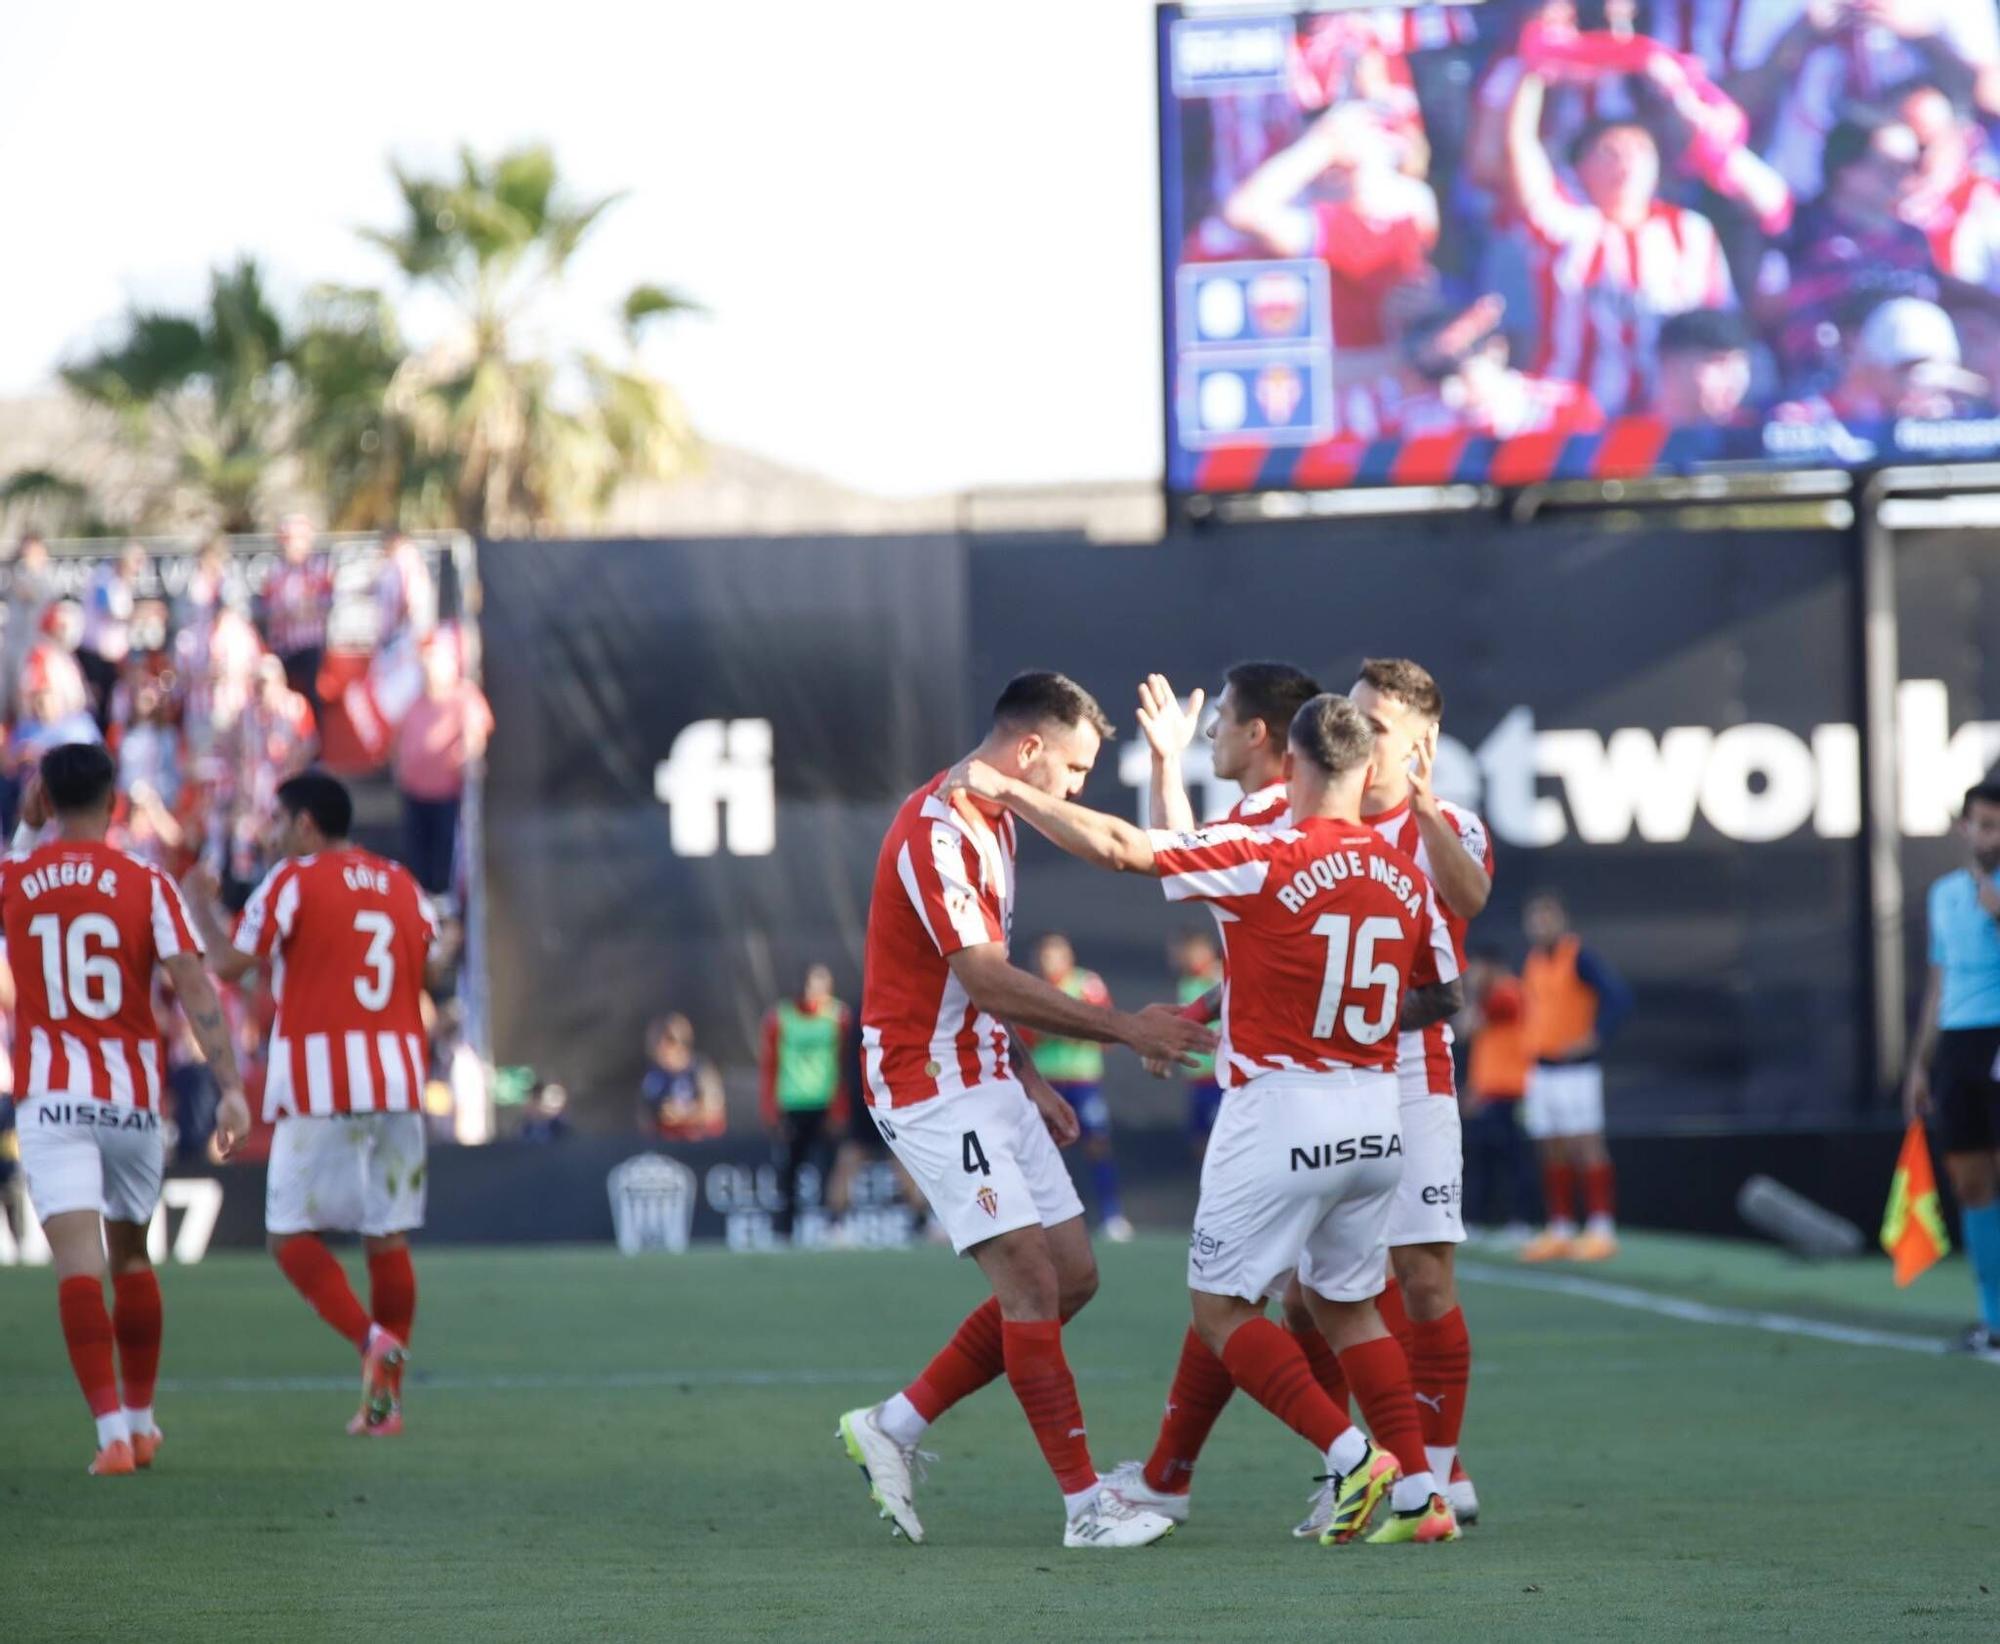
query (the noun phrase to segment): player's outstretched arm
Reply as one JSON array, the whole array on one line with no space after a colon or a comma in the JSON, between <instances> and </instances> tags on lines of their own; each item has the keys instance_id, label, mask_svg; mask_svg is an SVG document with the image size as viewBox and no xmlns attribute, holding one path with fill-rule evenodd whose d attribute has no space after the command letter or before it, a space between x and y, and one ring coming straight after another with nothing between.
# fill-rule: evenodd
<instances>
[{"instance_id":1,"label":"player's outstretched arm","mask_svg":"<svg viewBox=\"0 0 2000 1644\"><path fill-rule=\"evenodd\" d=\"M1140 1054L1186 1063L1214 1047L1217 1038L1208 1029L1179 1017L1170 1006L1154 1005L1134 1014L1087 1004L1011 964L1001 943L993 942L960 948L946 957L952 972L977 1007L1017 1027L1103 1043L1125 1044Z\"/></svg>"},{"instance_id":2,"label":"player's outstretched arm","mask_svg":"<svg viewBox=\"0 0 2000 1644\"><path fill-rule=\"evenodd\" d=\"M199 955L184 952L164 961L164 967L193 1033L222 1093L217 1115L215 1134L219 1155L225 1157L249 1135L250 1115L229 1031L212 980Z\"/></svg>"},{"instance_id":3,"label":"player's outstretched arm","mask_svg":"<svg viewBox=\"0 0 2000 1644\"><path fill-rule=\"evenodd\" d=\"M1149 815L1153 828L1178 832L1194 831L1197 824L1181 771L1181 756L1197 732L1205 694L1198 687L1184 710L1169 681L1163 675L1153 674L1140 684L1137 720L1151 748L1151 778L1149 788Z\"/></svg>"},{"instance_id":4,"label":"player's outstretched arm","mask_svg":"<svg viewBox=\"0 0 2000 1644\"><path fill-rule=\"evenodd\" d=\"M1096 866L1114 871L1155 874L1153 845L1147 832L1117 817L1053 797L1006 776L977 759L968 759L950 772L943 790L948 799L962 793L1003 805L1066 852Z\"/></svg>"},{"instance_id":5,"label":"player's outstretched arm","mask_svg":"<svg viewBox=\"0 0 2000 1644\"><path fill-rule=\"evenodd\" d=\"M216 978L225 983L234 983L255 967L257 962L254 956L243 953L234 946L218 906L219 886L215 874L205 867L197 866L181 881L185 900L207 953L207 965Z\"/></svg>"},{"instance_id":6,"label":"player's outstretched arm","mask_svg":"<svg viewBox=\"0 0 2000 1644\"><path fill-rule=\"evenodd\" d=\"M1418 1031L1456 1016L1464 1007L1463 980L1455 977L1451 980L1413 988L1404 995L1398 1023L1403 1031Z\"/></svg>"}]
</instances>

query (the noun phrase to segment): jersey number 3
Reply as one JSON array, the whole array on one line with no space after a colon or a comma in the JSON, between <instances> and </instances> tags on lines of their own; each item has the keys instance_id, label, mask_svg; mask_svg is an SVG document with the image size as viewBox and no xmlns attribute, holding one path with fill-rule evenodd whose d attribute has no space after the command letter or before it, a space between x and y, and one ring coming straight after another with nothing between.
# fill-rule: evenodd
<instances>
[{"instance_id":1,"label":"jersey number 3","mask_svg":"<svg viewBox=\"0 0 2000 1644\"><path fill-rule=\"evenodd\" d=\"M363 960L365 972L355 978L354 989L357 999L363 1008L371 1012L382 1012L388 1005L394 988L396 968L392 944L395 931L393 920L387 912L368 910L355 914L354 928L371 939Z\"/></svg>"},{"instance_id":2,"label":"jersey number 3","mask_svg":"<svg viewBox=\"0 0 2000 1644\"><path fill-rule=\"evenodd\" d=\"M1399 977L1393 963L1374 960L1377 941L1401 937L1402 928L1396 920L1381 916L1364 919L1356 931L1350 916L1327 914L1315 921L1313 933L1327 938L1328 958L1312 1035L1317 1039L1332 1038L1338 1024L1357 1046L1377 1044L1393 1030L1398 1020ZM1361 1004L1349 1004L1342 1013L1341 1000L1350 989L1359 992L1378 987L1384 991L1380 1016L1370 1018Z\"/></svg>"},{"instance_id":3,"label":"jersey number 3","mask_svg":"<svg viewBox=\"0 0 2000 1644\"><path fill-rule=\"evenodd\" d=\"M123 1005L123 981L115 955L119 940L116 924L104 914L89 913L72 919L65 934L59 917L48 913L32 919L27 930L40 945L49 1016L53 1020L68 1019L72 1010L91 1021L107 1021L118 1014ZM93 943L101 950L92 953Z\"/></svg>"}]
</instances>

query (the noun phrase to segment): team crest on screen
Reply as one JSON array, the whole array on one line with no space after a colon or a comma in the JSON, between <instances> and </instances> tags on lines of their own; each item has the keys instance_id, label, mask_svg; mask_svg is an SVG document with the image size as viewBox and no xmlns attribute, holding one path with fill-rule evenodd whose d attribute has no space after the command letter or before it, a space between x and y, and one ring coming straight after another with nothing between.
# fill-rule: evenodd
<instances>
[{"instance_id":1,"label":"team crest on screen","mask_svg":"<svg viewBox=\"0 0 2000 1644\"><path fill-rule=\"evenodd\" d=\"M1287 365L1268 365L1257 374L1254 390L1259 406L1267 420L1275 425L1288 423L1304 397L1304 383L1298 371Z\"/></svg>"},{"instance_id":2,"label":"team crest on screen","mask_svg":"<svg viewBox=\"0 0 2000 1644\"><path fill-rule=\"evenodd\" d=\"M984 1185L977 1192L976 1201L989 1218L997 1218L998 1197L994 1189L989 1185Z\"/></svg>"}]
</instances>

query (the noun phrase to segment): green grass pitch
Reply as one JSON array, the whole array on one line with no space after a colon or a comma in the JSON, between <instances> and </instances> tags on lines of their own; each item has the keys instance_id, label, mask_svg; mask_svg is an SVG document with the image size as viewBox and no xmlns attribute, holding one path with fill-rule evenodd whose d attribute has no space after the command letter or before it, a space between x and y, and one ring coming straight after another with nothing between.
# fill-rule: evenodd
<instances>
[{"instance_id":1,"label":"green grass pitch","mask_svg":"<svg viewBox=\"0 0 2000 1644\"><path fill-rule=\"evenodd\" d=\"M1473 1250L1465 1297L1477 1354L1466 1446L1487 1517L1455 1547L1323 1550L1288 1538L1315 1470L1301 1444L1241 1397L1220 1422L1197 1481L1192 1522L1162 1546L1127 1554L1064 1553L1056 1492L1004 1385L949 1413L927 1441L942 1457L919 1500L931 1541L919 1549L892 1539L832 1435L840 1410L884 1395L915 1371L979 1294L977 1272L940 1251L622 1259L606 1250L421 1251L417 1359L403 1441L351 1441L341 1430L356 1401L348 1356L263 1259L232 1255L164 1273L168 1330L159 1413L169 1440L155 1472L124 1481L86 1479L92 1434L63 1357L49 1272L0 1270L0 1620L9 1639L661 1639L860 1641L1281 1641L1315 1639L1963 1638L2000 1633L2000 1369L1967 1361L1674 1317L1589 1295L1519 1287L1520 1269ZM1671 1297L1923 1337L1962 1323L1970 1285L1957 1261L1899 1295L1881 1263L1809 1269L1750 1246L1647 1238L1589 1279ZM1067 1337L1100 1466L1144 1452L1186 1313L1180 1240L1161 1235L1101 1252L1104 1290Z\"/></svg>"}]
</instances>

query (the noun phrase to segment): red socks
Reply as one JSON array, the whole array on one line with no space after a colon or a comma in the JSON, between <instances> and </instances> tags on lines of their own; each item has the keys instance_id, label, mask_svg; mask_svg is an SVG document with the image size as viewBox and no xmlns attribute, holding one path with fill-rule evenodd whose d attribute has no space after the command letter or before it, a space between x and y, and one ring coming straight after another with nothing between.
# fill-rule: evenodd
<instances>
[{"instance_id":1,"label":"red socks","mask_svg":"<svg viewBox=\"0 0 2000 1644\"><path fill-rule=\"evenodd\" d=\"M1398 1280L1392 1275L1386 1279L1384 1290L1375 1298L1376 1311L1404 1353L1407 1360L1411 1355L1415 1327L1407 1311Z\"/></svg>"},{"instance_id":2,"label":"red socks","mask_svg":"<svg viewBox=\"0 0 2000 1644\"><path fill-rule=\"evenodd\" d=\"M398 1246L371 1253L368 1258L370 1285L370 1311L374 1321L405 1345L410 1341L416 1303L416 1281L408 1246Z\"/></svg>"},{"instance_id":3,"label":"red socks","mask_svg":"<svg viewBox=\"0 0 2000 1644\"><path fill-rule=\"evenodd\" d=\"M1392 1453L1408 1476L1430 1470L1408 1366L1402 1351L1393 1337L1382 1337L1343 1351L1338 1357L1376 1444Z\"/></svg>"},{"instance_id":4,"label":"red socks","mask_svg":"<svg viewBox=\"0 0 2000 1644\"><path fill-rule=\"evenodd\" d=\"M121 1409L114 1352L113 1322L106 1310L101 1281L96 1277L76 1276L59 1282L59 1306L63 1332L74 1374L95 1418L113 1415Z\"/></svg>"},{"instance_id":5,"label":"red socks","mask_svg":"<svg viewBox=\"0 0 2000 1644\"><path fill-rule=\"evenodd\" d=\"M1149 1488L1174 1494L1188 1491L1194 1465L1214 1423L1232 1395L1236 1385L1228 1369L1191 1328L1186 1332L1155 1447L1143 1471Z\"/></svg>"},{"instance_id":6,"label":"red socks","mask_svg":"<svg viewBox=\"0 0 2000 1644\"><path fill-rule=\"evenodd\" d=\"M310 1233L287 1236L276 1250L276 1261L288 1279L327 1324L361 1350L365 1350L371 1320L352 1291L341 1265L321 1239Z\"/></svg>"},{"instance_id":7,"label":"red socks","mask_svg":"<svg viewBox=\"0 0 2000 1644\"><path fill-rule=\"evenodd\" d=\"M144 1411L153 1405L163 1330L162 1297L155 1272L149 1267L116 1275L113 1280L114 1304L112 1319L123 1392L123 1404L126 1409Z\"/></svg>"},{"instance_id":8,"label":"red socks","mask_svg":"<svg viewBox=\"0 0 2000 1644\"><path fill-rule=\"evenodd\" d=\"M1543 1183L1547 1221L1551 1224L1574 1225L1576 1176L1574 1168L1567 1161L1544 1163L1543 1168Z\"/></svg>"},{"instance_id":9,"label":"red socks","mask_svg":"<svg viewBox=\"0 0 2000 1644\"><path fill-rule=\"evenodd\" d=\"M1461 1308L1456 1307L1437 1320L1415 1322L1412 1326L1413 1344L1408 1363L1419 1407L1419 1416L1425 1444L1433 1448L1457 1448L1463 1420L1471 1357L1469 1337Z\"/></svg>"},{"instance_id":10,"label":"red socks","mask_svg":"<svg viewBox=\"0 0 2000 1644\"><path fill-rule=\"evenodd\" d=\"M1336 1355L1316 1325L1301 1330L1288 1322L1287 1329L1299 1343L1316 1381L1339 1411L1346 1415L1350 1405L1350 1392Z\"/></svg>"},{"instance_id":11,"label":"red socks","mask_svg":"<svg viewBox=\"0 0 2000 1644\"><path fill-rule=\"evenodd\" d=\"M944 1411L997 1378L1007 1370L1003 1339L1003 1328L998 1299L991 1297L965 1318L950 1341L903 1393L927 1423L935 1421Z\"/></svg>"},{"instance_id":12,"label":"red socks","mask_svg":"<svg viewBox=\"0 0 2000 1644\"><path fill-rule=\"evenodd\" d=\"M1584 1191L1587 1214L1592 1221L1610 1222L1614 1215L1614 1171L1609 1159L1588 1165L1584 1169Z\"/></svg>"},{"instance_id":13,"label":"red socks","mask_svg":"<svg viewBox=\"0 0 2000 1644\"><path fill-rule=\"evenodd\" d=\"M1236 1329L1225 1344L1222 1361L1235 1383L1323 1454L1352 1423L1332 1402L1314 1378L1297 1337L1266 1318L1253 1318Z\"/></svg>"},{"instance_id":14,"label":"red socks","mask_svg":"<svg viewBox=\"0 0 2000 1644\"><path fill-rule=\"evenodd\" d=\"M1060 1322L1052 1320L1023 1322L1001 1321L1005 1372L1064 1495L1073 1496L1095 1489L1098 1478L1090 1458L1075 1384L1062 1350Z\"/></svg>"}]
</instances>

